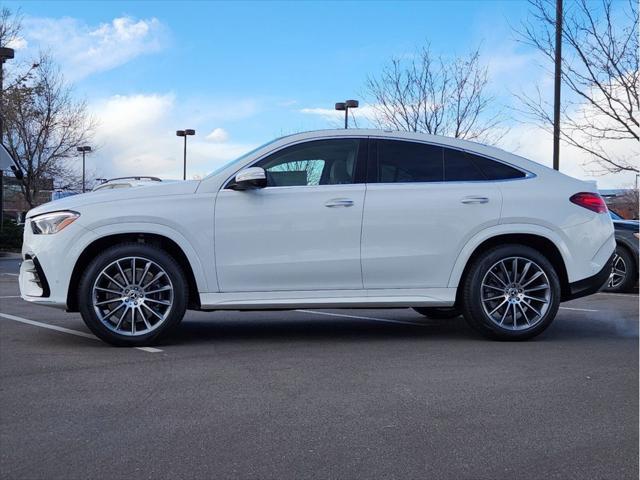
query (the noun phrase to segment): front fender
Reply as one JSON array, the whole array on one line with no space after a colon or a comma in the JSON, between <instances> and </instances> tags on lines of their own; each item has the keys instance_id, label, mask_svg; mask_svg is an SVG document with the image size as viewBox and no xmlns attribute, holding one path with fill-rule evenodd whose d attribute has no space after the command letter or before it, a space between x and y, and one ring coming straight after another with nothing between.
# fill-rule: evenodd
<instances>
[{"instance_id":1,"label":"front fender","mask_svg":"<svg viewBox=\"0 0 640 480\"><path fill-rule=\"evenodd\" d=\"M90 228L96 236L93 241L112 235L142 233L153 234L166 237L176 243L182 250L188 260L196 282L199 292L208 292L209 282L206 273L199 256L196 250L188 239L178 231L166 225L148 222L117 222L119 223L103 224L97 227Z\"/></svg>"}]
</instances>

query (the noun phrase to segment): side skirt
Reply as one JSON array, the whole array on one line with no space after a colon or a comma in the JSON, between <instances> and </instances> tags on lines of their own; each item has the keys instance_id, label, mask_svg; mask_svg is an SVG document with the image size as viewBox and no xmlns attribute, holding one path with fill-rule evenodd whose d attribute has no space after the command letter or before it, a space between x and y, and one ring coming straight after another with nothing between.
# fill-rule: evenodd
<instances>
[{"instance_id":1,"label":"side skirt","mask_svg":"<svg viewBox=\"0 0 640 480\"><path fill-rule=\"evenodd\" d=\"M427 289L389 289L367 290L287 291L215 293L200 293L201 310L236 310L318 308L387 308L410 307L445 307L455 305L456 288L429 288Z\"/></svg>"}]
</instances>

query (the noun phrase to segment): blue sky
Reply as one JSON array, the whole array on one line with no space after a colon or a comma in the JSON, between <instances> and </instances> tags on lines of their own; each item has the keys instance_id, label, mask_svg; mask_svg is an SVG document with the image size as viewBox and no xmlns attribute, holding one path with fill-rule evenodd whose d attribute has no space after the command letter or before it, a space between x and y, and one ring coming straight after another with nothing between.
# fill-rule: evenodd
<instances>
[{"instance_id":1,"label":"blue sky","mask_svg":"<svg viewBox=\"0 0 640 480\"><path fill-rule=\"evenodd\" d=\"M174 132L179 128L195 128L198 133L191 146L190 175L203 175L227 159L279 135L304 130L338 126L338 120L331 111L334 102L354 97L367 104L363 86L368 75L375 75L390 57L410 54L417 47L429 41L434 52L456 56L480 45L483 62L489 68L496 109L508 111L514 104L513 94L538 84L549 89L548 75L539 65L541 60L536 53L516 41L513 28L526 18L528 7L525 1L466 1L376 2L5 2L12 9L20 8L25 17L23 48L18 50L18 58L26 59L38 50L48 50L61 65L64 75L74 83L77 96L85 99L98 123L95 143L101 147L93 157L94 173L100 176L138 173L179 177L181 148ZM501 146L547 164L552 145L541 131L534 140L516 119L506 121L513 128ZM567 172L587 178L577 152L567 152ZM599 183L612 187L631 181L625 176L600 177Z\"/></svg>"}]
</instances>

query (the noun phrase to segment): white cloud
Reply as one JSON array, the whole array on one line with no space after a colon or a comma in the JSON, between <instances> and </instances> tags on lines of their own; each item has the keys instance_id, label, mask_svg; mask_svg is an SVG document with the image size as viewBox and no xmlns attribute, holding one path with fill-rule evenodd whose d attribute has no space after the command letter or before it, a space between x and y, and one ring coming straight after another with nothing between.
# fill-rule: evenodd
<instances>
[{"instance_id":1,"label":"white cloud","mask_svg":"<svg viewBox=\"0 0 640 480\"><path fill-rule=\"evenodd\" d=\"M62 64L67 77L77 80L98 72L109 70L124 64L139 56L161 50L166 42L167 31L165 26L156 18L143 19L137 20L131 17L125 16L116 18L107 23L91 26L78 19L68 17L58 18L27 18L24 23L26 38L31 46L36 45L46 51L50 51L57 61Z\"/></svg>"},{"instance_id":2,"label":"white cloud","mask_svg":"<svg viewBox=\"0 0 640 480\"><path fill-rule=\"evenodd\" d=\"M187 124L198 132L207 130L193 121L192 112L184 107L182 101L177 101L173 94L144 94L124 96L119 95L100 100L89 107L99 124L96 133L96 144L99 148L90 159L99 177L110 177L128 175L152 175L164 178L182 178L182 139L177 138L175 134L176 128ZM218 142L212 142L198 135L188 138L188 178L206 175L218 166L252 149L253 144L232 143L222 138L221 132L227 133L221 128L217 128L212 133L218 131ZM216 107L209 102L209 107L215 111Z\"/></svg>"},{"instance_id":3,"label":"white cloud","mask_svg":"<svg viewBox=\"0 0 640 480\"><path fill-rule=\"evenodd\" d=\"M501 141L499 146L505 150L535 161L549 167L552 167L552 134L539 127L525 124L513 127ZM630 187L636 178L632 172L600 175L593 172L597 169L592 164L592 159L589 154L580 149L561 142L560 155L560 172L584 180L596 180L599 188L613 188ZM638 149L637 142L633 141L618 141L610 141L607 147L610 153L623 155Z\"/></svg>"},{"instance_id":4,"label":"white cloud","mask_svg":"<svg viewBox=\"0 0 640 480\"><path fill-rule=\"evenodd\" d=\"M204 138L206 138L206 139L216 143L226 142L228 140L229 136L228 132L222 128L216 128Z\"/></svg>"},{"instance_id":5,"label":"white cloud","mask_svg":"<svg viewBox=\"0 0 640 480\"><path fill-rule=\"evenodd\" d=\"M338 111L333 109L317 107L311 108L303 108L298 111L307 115L319 117L327 122L326 128L341 128L344 124L344 111ZM375 109L373 105L366 104L354 109L349 109L349 125L365 128L370 128L375 116Z\"/></svg>"},{"instance_id":6,"label":"white cloud","mask_svg":"<svg viewBox=\"0 0 640 480\"><path fill-rule=\"evenodd\" d=\"M22 37L18 37L13 39L7 43L7 47L15 50L19 50L24 49L28 47L28 43L26 39Z\"/></svg>"}]
</instances>

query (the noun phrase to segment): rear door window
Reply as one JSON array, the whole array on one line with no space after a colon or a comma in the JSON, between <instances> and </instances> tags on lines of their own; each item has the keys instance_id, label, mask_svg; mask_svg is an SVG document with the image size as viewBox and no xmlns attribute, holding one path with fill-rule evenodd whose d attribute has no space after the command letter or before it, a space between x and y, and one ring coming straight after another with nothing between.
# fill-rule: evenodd
<instances>
[{"instance_id":1,"label":"rear door window","mask_svg":"<svg viewBox=\"0 0 640 480\"><path fill-rule=\"evenodd\" d=\"M377 145L377 181L381 183L435 182L442 182L444 177L443 160L443 147L433 145L397 140L378 140Z\"/></svg>"}]
</instances>

